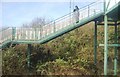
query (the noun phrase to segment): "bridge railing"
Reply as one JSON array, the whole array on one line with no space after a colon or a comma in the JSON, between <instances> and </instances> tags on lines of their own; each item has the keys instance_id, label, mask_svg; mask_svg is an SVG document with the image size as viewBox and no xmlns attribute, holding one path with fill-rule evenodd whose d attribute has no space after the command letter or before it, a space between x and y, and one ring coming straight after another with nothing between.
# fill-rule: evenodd
<instances>
[{"instance_id":1,"label":"bridge railing","mask_svg":"<svg viewBox=\"0 0 120 77\"><path fill-rule=\"evenodd\" d=\"M76 23L76 19L75 12L72 12L59 18L45 25L40 28L14 28L16 29L10 28L0 31L0 43L2 43L8 40L28 40L26 41L33 40L39 40L48 36L48 35L52 35L51 34L61 30L69 26L75 25ZM79 9L79 22L80 22L85 19L89 17L93 16L99 13L104 12L104 4L103 0L97 0L99 1L90 4L86 6ZM112 3L114 3L114 5L120 1L120 0L111 0L108 7L109 7L108 9L110 8Z\"/></svg>"},{"instance_id":2,"label":"bridge railing","mask_svg":"<svg viewBox=\"0 0 120 77\"><path fill-rule=\"evenodd\" d=\"M71 12L73 13L70 13L58 19L55 19L57 20L50 22L52 23L47 24L44 26L43 27L43 37L44 37L51 34L52 33L53 33L67 27L73 24L76 24L76 21L75 12ZM93 3L80 9L79 12L79 22L88 17L90 17L94 15L104 11L103 7L104 3L103 0L99 0L99 1Z\"/></svg>"},{"instance_id":3,"label":"bridge railing","mask_svg":"<svg viewBox=\"0 0 120 77\"><path fill-rule=\"evenodd\" d=\"M16 28L15 39L16 40L39 40L43 38L48 36L49 35L65 28L74 24L76 24L76 21L75 12L72 12L55 20L43 26L42 25L42 29L38 28ZM103 0L98 0L98 1L93 3L89 5L79 9L79 15L78 19L79 17L79 22L80 22L84 19L92 16L99 13L104 11L103 8Z\"/></svg>"},{"instance_id":4,"label":"bridge railing","mask_svg":"<svg viewBox=\"0 0 120 77\"><path fill-rule=\"evenodd\" d=\"M112 8L112 6L113 6L119 2L120 2L120 0L106 0L107 5L106 3L107 10L108 9Z\"/></svg>"},{"instance_id":5,"label":"bridge railing","mask_svg":"<svg viewBox=\"0 0 120 77\"><path fill-rule=\"evenodd\" d=\"M12 39L12 28L7 28L7 29L0 31L0 44L6 42L4 41L9 41L7 40L11 41Z\"/></svg>"},{"instance_id":6,"label":"bridge railing","mask_svg":"<svg viewBox=\"0 0 120 77\"><path fill-rule=\"evenodd\" d=\"M15 40L36 40L40 39L41 35L41 31L40 28L16 28L15 35Z\"/></svg>"}]
</instances>

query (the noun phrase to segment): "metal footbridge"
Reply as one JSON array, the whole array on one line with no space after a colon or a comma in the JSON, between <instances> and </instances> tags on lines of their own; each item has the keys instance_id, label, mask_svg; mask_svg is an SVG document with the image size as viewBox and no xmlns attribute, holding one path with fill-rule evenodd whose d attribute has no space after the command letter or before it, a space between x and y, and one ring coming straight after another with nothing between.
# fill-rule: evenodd
<instances>
[{"instance_id":1,"label":"metal footbridge","mask_svg":"<svg viewBox=\"0 0 120 77\"><path fill-rule=\"evenodd\" d=\"M117 75L117 59L116 59L118 51L116 47L119 46L120 46L120 44L117 43L117 26L120 25L120 0L106 0L102 1L104 0L99 0L97 1L92 3L84 7L79 9L79 21L77 24L74 16L74 12L72 12L53 21L45 25L40 27L41 28L20 28L14 27L5 29L0 31L0 48L2 49L8 45L9 44L28 44L28 52L31 52L30 51L31 44L35 43L42 44L47 42L51 40L57 38L55 37L59 37L64 34L69 32L90 22L95 22L94 33L94 59L95 65L97 62L96 58L97 46L97 25L103 25L104 27L104 44L99 44L99 46L103 46L104 48L104 75L107 75L107 64L108 46L115 46L115 52L114 69L114 74ZM112 26L110 25L115 26L115 35L116 39L115 44L108 44L108 26ZM29 56L30 54L28 53L28 66L30 66L29 62L30 56ZM112 25L111 23L112 21Z\"/></svg>"}]
</instances>

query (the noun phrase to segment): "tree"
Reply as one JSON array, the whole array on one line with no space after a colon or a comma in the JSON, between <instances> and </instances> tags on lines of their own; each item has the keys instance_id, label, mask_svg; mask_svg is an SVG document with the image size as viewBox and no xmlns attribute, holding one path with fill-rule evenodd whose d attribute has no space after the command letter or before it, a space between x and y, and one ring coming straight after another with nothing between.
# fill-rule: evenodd
<instances>
[{"instance_id":1,"label":"tree","mask_svg":"<svg viewBox=\"0 0 120 77\"><path fill-rule=\"evenodd\" d=\"M45 17L36 17L38 18L34 18L29 24L23 24L22 27L27 28L40 28L49 22L49 20L44 18Z\"/></svg>"}]
</instances>

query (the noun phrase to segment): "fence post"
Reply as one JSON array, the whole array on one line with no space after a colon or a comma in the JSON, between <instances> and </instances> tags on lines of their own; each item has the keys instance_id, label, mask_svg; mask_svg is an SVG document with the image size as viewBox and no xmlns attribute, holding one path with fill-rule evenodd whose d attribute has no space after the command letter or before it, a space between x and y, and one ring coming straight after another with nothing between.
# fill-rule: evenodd
<instances>
[{"instance_id":1,"label":"fence post","mask_svg":"<svg viewBox=\"0 0 120 77\"><path fill-rule=\"evenodd\" d=\"M12 40L15 40L16 28L17 27L12 27Z\"/></svg>"}]
</instances>

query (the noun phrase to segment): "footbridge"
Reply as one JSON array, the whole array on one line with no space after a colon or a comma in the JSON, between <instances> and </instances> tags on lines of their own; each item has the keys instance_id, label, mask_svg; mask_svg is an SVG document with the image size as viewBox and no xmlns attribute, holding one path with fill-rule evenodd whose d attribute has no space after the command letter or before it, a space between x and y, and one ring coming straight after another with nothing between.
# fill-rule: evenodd
<instances>
[{"instance_id":1,"label":"footbridge","mask_svg":"<svg viewBox=\"0 0 120 77\"><path fill-rule=\"evenodd\" d=\"M94 22L95 23L94 30L94 62L96 66L97 61L96 56L97 58L97 45L98 47L97 40L97 26L99 25L103 25L104 27L104 44L99 44L99 46L103 46L104 48L104 75L107 75L108 69L107 71L108 59L107 61L108 55L108 47L114 46L115 47L115 51L114 68L114 75L117 75L117 56L118 52L117 47L120 46L117 41L118 37L117 39L118 32L117 34L118 25L120 25L120 0L97 0L97 1L90 4L86 6L79 9L79 22L76 23L75 17L74 16L74 12L72 12L57 19L45 25L40 27L41 28L20 28L14 27L5 29L0 31L0 48L2 49L6 47L10 44L28 44L28 66L30 66L30 50L31 44L37 43L39 44L43 44L48 42L58 37L75 29L85 25L86 24L90 22ZM113 44L108 44L108 26L115 26L115 43Z\"/></svg>"}]
</instances>

